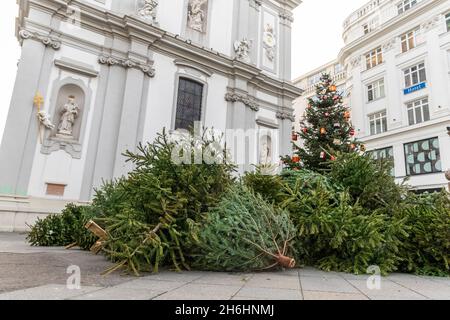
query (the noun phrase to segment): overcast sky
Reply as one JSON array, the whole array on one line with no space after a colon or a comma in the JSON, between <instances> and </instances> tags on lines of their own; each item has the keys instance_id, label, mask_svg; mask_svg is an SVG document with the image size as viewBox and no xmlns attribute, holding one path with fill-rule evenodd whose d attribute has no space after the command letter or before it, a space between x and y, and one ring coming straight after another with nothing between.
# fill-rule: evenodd
<instances>
[{"instance_id":1,"label":"overcast sky","mask_svg":"<svg viewBox=\"0 0 450 320\"><path fill-rule=\"evenodd\" d=\"M293 46L292 77L295 78L330 61L336 57L343 44L342 39L342 23L348 15L369 0L304 0L302 5L295 11L295 21L293 27ZM2 1L2 9L0 13L0 41L2 48L0 63L0 141L2 136L14 83L20 51L18 43L14 35L15 18L17 14L16 0Z\"/></svg>"}]
</instances>

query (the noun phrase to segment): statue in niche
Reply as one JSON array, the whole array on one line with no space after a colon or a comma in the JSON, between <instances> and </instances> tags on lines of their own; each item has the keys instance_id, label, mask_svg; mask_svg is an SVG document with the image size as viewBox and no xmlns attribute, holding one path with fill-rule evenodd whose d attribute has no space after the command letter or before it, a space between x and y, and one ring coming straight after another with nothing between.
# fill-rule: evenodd
<instances>
[{"instance_id":1,"label":"statue in niche","mask_svg":"<svg viewBox=\"0 0 450 320\"><path fill-rule=\"evenodd\" d=\"M259 160L260 164L271 164L272 162L272 148L271 141L270 137L266 136L267 137L262 138L261 142L260 151L260 158Z\"/></svg>"},{"instance_id":2,"label":"statue in niche","mask_svg":"<svg viewBox=\"0 0 450 320\"><path fill-rule=\"evenodd\" d=\"M188 27L192 29L201 33L204 33L206 28L206 16L207 18L206 8L205 4L207 4L207 0L189 0L188 9Z\"/></svg>"},{"instance_id":3,"label":"statue in niche","mask_svg":"<svg viewBox=\"0 0 450 320\"><path fill-rule=\"evenodd\" d=\"M75 121L78 116L80 109L78 105L75 101L75 96L69 96L66 104L62 107L61 112L61 116L60 121L57 132L60 137L69 138L73 137L73 129Z\"/></svg>"},{"instance_id":4,"label":"statue in niche","mask_svg":"<svg viewBox=\"0 0 450 320\"><path fill-rule=\"evenodd\" d=\"M144 2L143 7L138 10L138 14L143 18L152 20L153 23L156 22L156 9L158 5L158 0L144 0Z\"/></svg>"}]
</instances>

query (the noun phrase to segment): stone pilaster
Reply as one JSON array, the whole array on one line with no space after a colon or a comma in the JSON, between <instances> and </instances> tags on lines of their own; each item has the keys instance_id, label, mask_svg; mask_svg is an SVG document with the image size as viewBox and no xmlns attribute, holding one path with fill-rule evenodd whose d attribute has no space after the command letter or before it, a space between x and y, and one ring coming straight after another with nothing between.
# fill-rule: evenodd
<instances>
[{"instance_id":1,"label":"stone pilaster","mask_svg":"<svg viewBox=\"0 0 450 320\"><path fill-rule=\"evenodd\" d=\"M40 36L24 31L20 33L23 40L21 56L9 111L3 137L3 141L0 148L0 193L16 195L27 195L30 176L35 152L39 137L38 130L37 110L33 103L33 99L38 90L42 95L46 94L54 51L60 48L60 43Z\"/></svg>"}]
</instances>

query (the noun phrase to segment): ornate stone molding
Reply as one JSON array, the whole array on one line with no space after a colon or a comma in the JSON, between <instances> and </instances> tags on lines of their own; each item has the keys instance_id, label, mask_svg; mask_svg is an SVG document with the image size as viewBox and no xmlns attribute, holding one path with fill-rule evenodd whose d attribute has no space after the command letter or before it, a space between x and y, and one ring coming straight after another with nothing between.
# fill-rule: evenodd
<instances>
[{"instance_id":1,"label":"ornate stone molding","mask_svg":"<svg viewBox=\"0 0 450 320\"><path fill-rule=\"evenodd\" d=\"M360 66L361 62L361 58L362 60L361 56L360 56L353 58L350 62L350 63L353 69L354 68Z\"/></svg>"},{"instance_id":2,"label":"ornate stone molding","mask_svg":"<svg viewBox=\"0 0 450 320\"><path fill-rule=\"evenodd\" d=\"M432 29L438 25L441 19L442 18L438 15L436 16L422 24L421 27L423 29L427 31L431 30Z\"/></svg>"},{"instance_id":3,"label":"ornate stone molding","mask_svg":"<svg viewBox=\"0 0 450 320\"><path fill-rule=\"evenodd\" d=\"M250 7L251 7L259 11L260 8L262 4L262 0L249 0Z\"/></svg>"},{"instance_id":4,"label":"ornate stone molding","mask_svg":"<svg viewBox=\"0 0 450 320\"><path fill-rule=\"evenodd\" d=\"M70 141L59 139L52 138L54 139L46 139L43 143L41 149L41 153L46 155L50 155L51 153L56 152L60 150L64 150L66 152L70 155L75 159L81 159L82 145L75 141Z\"/></svg>"},{"instance_id":5,"label":"ornate stone molding","mask_svg":"<svg viewBox=\"0 0 450 320\"><path fill-rule=\"evenodd\" d=\"M155 70L152 66L151 64L144 64L140 62L136 61L132 59L126 59L116 58L111 56L105 55L101 55L98 60L99 63L102 64L110 66L121 66L125 68L132 68L137 69L141 71L148 76L152 78L155 76Z\"/></svg>"},{"instance_id":6,"label":"ornate stone molding","mask_svg":"<svg viewBox=\"0 0 450 320\"><path fill-rule=\"evenodd\" d=\"M252 110L256 112L259 111L259 104L257 103L255 98L247 94L243 94L234 92L227 92L225 96L225 100L229 102L241 102Z\"/></svg>"},{"instance_id":7,"label":"ornate stone molding","mask_svg":"<svg viewBox=\"0 0 450 320\"><path fill-rule=\"evenodd\" d=\"M19 34L20 38L24 40L33 39L39 41L47 47L49 47L55 50L59 50L61 47L61 41L58 39L54 37L41 35L40 34L36 32L32 32L25 29L20 29Z\"/></svg>"},{"instance_id":8,"label":"ornate stone molding","mask_svg":"<svg viewBox=\"0 0 450 320\"><path fill-rule=\"evenodd\" d=\"M394 49L397 41L396 42L396 38L394 38L390 40L382 45L383 50L386 52L391 50Z\"/></svg>"},{"instance_id":9,"label":"ornate stone molding","mask_svg":"<svg viewBox=\"0 0 450 320\"><path fill-rule=\"evenodd\" d=\"M281 120L287 120L285 119L292 121L290 122L295 122L295 116L291 113L289 113L285 111L279 111L278 113L277 111L276 117Z\"/></svg>"},{"instance_id":10,"label":"ornate stone molding","mask_svg":"<svg viewBox=\"0 0 450 320\"><path fill-rule=\"evenodd\" d=\"M285 22L293 23L294 21L294 19L293 14L287 11L283 12L280 12L279 15L281 21L287 23Z\"/></svg>"}]
</instances>

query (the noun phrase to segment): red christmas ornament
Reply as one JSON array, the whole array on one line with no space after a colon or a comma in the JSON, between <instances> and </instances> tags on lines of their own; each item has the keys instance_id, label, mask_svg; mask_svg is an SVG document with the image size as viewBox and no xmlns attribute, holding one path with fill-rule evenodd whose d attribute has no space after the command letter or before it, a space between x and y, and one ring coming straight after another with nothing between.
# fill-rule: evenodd
<instances>
[{"instance_id":1,"label":"red christmas ornament","mask_svg":"<svg viewBox=\"0 0 450 320\"><path fill-rule=\"evenodd\" d=\"M325 152L321 152L320 154L320 158L323 159L327 158L326 157L326 156Z\"/></svg>"},{"instance_id":2,"label":"red christmas ornament","mask_svg":"<svg viewBox=\"0 0 450 320\"><path fill-rule=\"evenodd\" d=\"M331 161L335 161L336 159L336 157L335 156L331 156Z\"/></svg>"},{"instance_id":3,"label":"red christmas ornament","mask_svg":"<svg viewBox=\"0 0 450 320\"><path fill-rule=\"evenodd\" d=\"M350 135L353 136L355 135L355 129L353 128L351 128L349 132Z\"/></svg>"},{"instance_id":4,"label":"red christmas ornament","mask_svg":"<svg viewBox=\"0 0 450 320\"><path fill-rule=\"evenodd\" d=\"M298 156L294 156L293 155L292 160L294 163L299 163L300 161L300 157Z\"/></svg>"},{"instance_id":5,"label":"red christmas ornament","mask_svg":"<svg viewBox=\"0 0 450 320\"><path fill-rule=\"evenodd\" d=\"M303 133L307 134L306 133L308 132L308 128L304 128L302 129Z\"/></svg>"}]
</instances>

